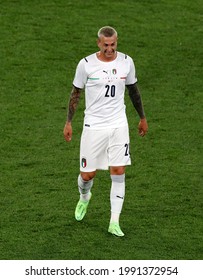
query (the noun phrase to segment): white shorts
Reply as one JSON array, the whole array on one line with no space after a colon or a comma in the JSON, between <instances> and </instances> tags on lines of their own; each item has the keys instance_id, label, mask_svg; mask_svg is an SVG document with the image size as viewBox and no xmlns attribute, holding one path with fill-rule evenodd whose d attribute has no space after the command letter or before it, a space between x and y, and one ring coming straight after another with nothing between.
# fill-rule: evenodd
<instances>
[{"instance_id":1,"label":"white shorts","mask_svg":"<svg viewBox=\"0 0 203 280\"><path fill-rule=\"evenodd\" d=\"M124 127L103 129L97 130L99 129L90 129L84 126L81 138L80 149L80 171L85 172L91 172L100 169L107 170L109 166L122 166L131 165L130 153L129 148L129 131L128 126L124 126Z\"/></svg>"}]
</instances>

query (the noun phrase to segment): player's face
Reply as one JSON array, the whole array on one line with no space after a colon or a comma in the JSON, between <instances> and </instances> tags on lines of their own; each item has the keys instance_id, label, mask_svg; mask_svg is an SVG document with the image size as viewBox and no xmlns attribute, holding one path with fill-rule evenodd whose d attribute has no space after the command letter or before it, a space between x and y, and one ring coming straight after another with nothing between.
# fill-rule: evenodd
<instances>
[{"instance_id":1,"label":"player's face","mask_svg":"<svg viewBox=\"0 0 203 280\"><path fill-rule=\"evenodd\" d=\"M114 60L116 56L117 42L117 37L118 36L114 35L111 37L100 36L97 43L100 50L100 53L101 59L108 61Z\"/></svg>"}]
</instances>

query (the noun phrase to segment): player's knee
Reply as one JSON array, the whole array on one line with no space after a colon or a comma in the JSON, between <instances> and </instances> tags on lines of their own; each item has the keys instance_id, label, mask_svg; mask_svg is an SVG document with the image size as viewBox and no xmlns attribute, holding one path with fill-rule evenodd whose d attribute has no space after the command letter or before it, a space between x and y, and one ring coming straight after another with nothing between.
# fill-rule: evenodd
<instances>
[{"instance_id":1,"label":"player's knee","mask_svg":"<svg viewBox=\"0 0 203 280\"><path fill-rule=\"evenodd\" d=\"M81 172L81 176L84 181L88 181L94 178L96 174L96 172Z\"/></svg>"},{"instance_id":2,"label":"player's knee","mask_svg":"<svg viewBox=\"0 0 203 280\"><path fill-rule=\"evenodd\" d=\"M111 167L110 170L111 175L121 175L125 173L125 166L121 166L119 167Z\"/></svg>"}]
</instances>

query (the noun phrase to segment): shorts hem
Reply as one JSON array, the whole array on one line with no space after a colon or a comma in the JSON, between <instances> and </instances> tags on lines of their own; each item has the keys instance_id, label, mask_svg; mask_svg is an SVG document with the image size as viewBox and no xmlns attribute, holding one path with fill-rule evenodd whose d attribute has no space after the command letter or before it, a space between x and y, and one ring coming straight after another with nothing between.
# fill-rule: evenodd
<instances>
[{"instance_id":1,"label":"shorts hem","mask_svg":"<svg viewBox=\"0 0 203 280\"><path fill-rule=\"evenodd\" d=\"M109 170L110 167L116 167L127 166L131 165L131 162L127 162L129 163L110 164L108 166L104 167L100 167L89 169L84 168L86 169L84 169L80 168L80 171L83 172L94 172L98 170Z\"/></svg>"},{"instance_id":2,"label":"shorts hem","mask_svg":"<svg viewBox=\"0 0 203 280\"><path fill-rule=\"evenodd\" d=\"M86 168L84 169L80 168L80 171L83 172L94 172L98 170L107 170L110 168L108 167L99 167L101 168L97 168L87 169Z\"/></svg>"},{"instance_id":3,"label":"shorts hem","mask_svg":"<svg viewBox=\"0 0 203 280\"><path fill-rule=\"evenodd\" d=\"M117 164L119 163L113 164L109 164L109 167L115 167L113 166L118 167L123 166L127 166L131 165L131 162L127 163L123 163Z\"/></svg>"}]
</instances>

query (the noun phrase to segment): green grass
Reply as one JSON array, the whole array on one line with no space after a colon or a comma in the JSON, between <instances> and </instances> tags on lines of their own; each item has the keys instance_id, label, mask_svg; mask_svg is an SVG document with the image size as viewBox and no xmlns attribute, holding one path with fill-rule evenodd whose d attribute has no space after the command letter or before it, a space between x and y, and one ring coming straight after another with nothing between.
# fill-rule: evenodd
<instances>
[{"instance_id":1,"label":"green grass","mask_svg":"<svg viewBox=\"0 0 203 280\"><path fill-rule=\"evenodd\" d=\"M0 259L174 259L203 259L202 219L203 204L202 183L202 50L201 1L154 1L111 1L103 0L98 6L98 1L47 0L17 1L0 2L0 90L1 94L0 145L1 161L0 196L1 225L0 230ZM74 220L74 211L78 198L77 183L80 134L82 129L84 102L83 96L73 122L74 135L70 145L64 141L62 132L66 117L66 109L76 65L81 58L97 50L96 41L97 30L104 25L113 25L119 33L119 50L132 56L135 61L140 87L149 125L149 133L145 139L138 138L137 129L138 118L128 97L126 95L127 113L130 125L132 166L126 170L126 197L121 219L122 228L126 235L123 239L115 238L107 233L110 211L109 199L110 181L108 172L100 171L95 179L93 197L85 220L79 223Z\"/></svg>"}]
</instances>

